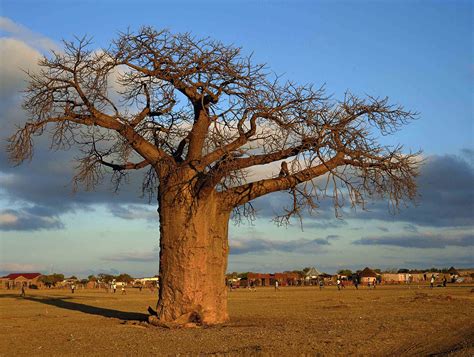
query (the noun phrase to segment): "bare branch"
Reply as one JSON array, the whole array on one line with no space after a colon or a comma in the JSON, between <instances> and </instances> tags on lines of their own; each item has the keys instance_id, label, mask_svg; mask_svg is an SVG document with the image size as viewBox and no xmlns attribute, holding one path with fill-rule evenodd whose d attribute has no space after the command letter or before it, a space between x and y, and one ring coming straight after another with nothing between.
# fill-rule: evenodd
<instances>
[{"instance_id":1,"label":"bare branch","mask_svg":"<svg viewBox=\"0 0 474 357\"><path fill-rule=\"evenodd\" d=\"M281 222L293 215L299 216L303 206L314 209L321 198L332 198L336 212L345 204L364 207L366 199L376 196L387 198L397 208L402 201L414 199L418 160L416 154L403 154L401 147L390 148L379 144L379 135L391 135L418 115L389 103L388 99L368 96L362 99L348 92L340 102L326 95L323 87L296 84L267 73L265 65L253 63L251 56L243 56L240 49L208 39L198 39L189 34L174 34L145 27L136 32L123 32L108 50L90 51L90 41L84 37L65 43L64 53L53 53L40 61L41 72L31 75L24 104L31 117L10 139L8 148L12 162L17 164L33 155L33 136L42 135L47 125L52 134L51 147L55 149L77 145L83 154L78 165L78 180L92 186L102 180L105 174L112 172L114 183L122 182L128 170L150 167L147 183L158 183L179 192L184 187L196 195L195 201L217 192L229 209L248 203L259 196L280 190L289 190L294 204L286 210ZM255 167L283 161L280 176L249 182L249 174ZM240 212L252 213L245 205Z\"/></svg>"}]
</instances>

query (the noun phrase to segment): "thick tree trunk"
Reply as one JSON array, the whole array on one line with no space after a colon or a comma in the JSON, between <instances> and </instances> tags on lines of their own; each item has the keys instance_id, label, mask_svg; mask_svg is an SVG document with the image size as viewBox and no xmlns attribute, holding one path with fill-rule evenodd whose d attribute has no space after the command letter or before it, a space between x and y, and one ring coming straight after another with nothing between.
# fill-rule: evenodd
<instances>
[{"instance_id":1,"label":"thick tree trunk","mask_svg":"<svg viewBox=\"0 0 474 357\"><path fill-rule=\"evenodd\" d=\"M227 292L225 284L225 274L227 266L228 246L228 230L229 210L223 210L214 194L207 195L204 199L196 199L187 200L184 193L175 194L161 190L159 199L160 227L160 283L159 298L157 306L157 315L154 319L159 324L172 324L185 325L189 323L208 324L216 324L228 321L227 304Z\"/></svg>"}]
</instances>

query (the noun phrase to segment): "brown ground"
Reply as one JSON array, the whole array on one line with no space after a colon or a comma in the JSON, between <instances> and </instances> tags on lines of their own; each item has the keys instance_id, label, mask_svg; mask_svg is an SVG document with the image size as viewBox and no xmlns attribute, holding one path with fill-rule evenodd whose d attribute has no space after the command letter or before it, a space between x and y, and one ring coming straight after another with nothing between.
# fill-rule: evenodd
<instances>
[{"instance_id":1,"label":"brown ground","mask_svg":"<svg viewBox=\"0 0 474 357\"><path fill-rule=\"evenodd\" d=\"M0 291L0 356L37 355L57 356L72 355L203 355L222 356L245 355L271 355L290 356L303 354L314 355L429 356L474 356L474 293L471 286L439 288L395 286L380 286L375 290L369 290L365 287L357 291L351 286L340 292L334 287L327 287L321 291L315 287L283 287L277 292L270 288L261 288L256 292L240 289L229 294L229 306L231 321L227 325L208 328L182 329L171 330L149 326L137 321L146 318L146 306L155 306L156 298L150 291L128 290L126 295L107 293L95 290L78 290L73 296L68 290L27 290L27 298L20 298L17 291Z\"/></svg>"}]
</instances>

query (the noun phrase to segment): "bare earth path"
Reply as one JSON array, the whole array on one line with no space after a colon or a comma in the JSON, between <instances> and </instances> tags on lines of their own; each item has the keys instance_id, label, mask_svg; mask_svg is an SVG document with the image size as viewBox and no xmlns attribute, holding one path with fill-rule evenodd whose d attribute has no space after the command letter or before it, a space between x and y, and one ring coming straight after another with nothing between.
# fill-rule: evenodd
<instances>
[{"instance_id":1,"label":"bare earth path","mask_svg":"<svg viewBox=\"0 0 474 357\"><path fill-rule=\"evenodd\" d=\"M115 294L97 290L80 290L73 294L66 290L28 290L26 298L20 298L17 291L0 291L0 352L1 356L133 355L200 355L222 356L245 355L269 355L290 356L302 354L318 355L405 356L474 356L474 295L471 291L472 286L439 288L395 286L380 286L375 290L369 290L365 287L357 291L352 286L338 292L335 287L327 287L321 291L315 287L284 287L276 292L271 288L263 288L253 293L243 288L229 294L229 306L231 321L226 325L209 328L171 330L153 327L139 321L146 319L146 306L156 304L156 296L149 291L127 290L127 295Z\"/></svg>"}]
</instances>

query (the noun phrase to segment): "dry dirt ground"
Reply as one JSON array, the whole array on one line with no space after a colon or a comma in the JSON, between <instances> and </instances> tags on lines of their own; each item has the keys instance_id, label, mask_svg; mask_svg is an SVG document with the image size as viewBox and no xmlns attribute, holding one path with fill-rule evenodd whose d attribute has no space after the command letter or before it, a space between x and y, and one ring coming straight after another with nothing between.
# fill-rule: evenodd
<instances>
[{"instance_id":1,"label":"dry dirt ground","mask_svg":"<svg viewBox=\"0 0 474 357\"><path fill-rule=\"evenodd\" d=\"M237 355L264 356L269 355L284 356L307 355L422 356L474 356L474 297L473 286L449 286L444 288L393 286L380 286L373 290L362 288L357 291L351 286L339 292L335 287L326 287L321 291L316 287L282 287L278 292L271 288L260 288L255 293L242 288L229 294L230 322L221 326L171 330L152 326L140 321L146 319L146 307L155 305L156 293L128 289L126 295L108 293L96 290L80 290L73 294L66 290L28 290L26 298L20 298L18 291L0 291L0 356L28 356L104 355L108 356L127 355L189 355L232 356Z\"/></svg>"}]
</instances>

